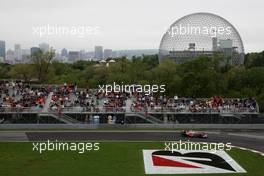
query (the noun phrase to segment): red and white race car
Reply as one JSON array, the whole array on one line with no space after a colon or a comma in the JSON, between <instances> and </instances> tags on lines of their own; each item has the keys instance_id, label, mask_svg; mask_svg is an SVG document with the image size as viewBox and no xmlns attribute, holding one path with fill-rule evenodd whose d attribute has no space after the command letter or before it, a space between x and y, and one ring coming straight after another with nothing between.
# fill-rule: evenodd
<instances>
[{"instance_id":1,"label":"red and white race car","mask_svg":"<svg viewBox=\"0 0 264 176\"><path fill-rule=\"evenodd\" d=\"M198 132L186 130L185 129L182 133L182 136L192 138L208 138L208 134L203 132Z\"/></svg>"}]
</instances>

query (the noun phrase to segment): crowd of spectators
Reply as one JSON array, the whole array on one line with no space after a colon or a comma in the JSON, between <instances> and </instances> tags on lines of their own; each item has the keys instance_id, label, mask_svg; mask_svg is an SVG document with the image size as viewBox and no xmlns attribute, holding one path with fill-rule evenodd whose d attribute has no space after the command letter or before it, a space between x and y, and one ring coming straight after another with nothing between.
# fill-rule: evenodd
<instances>
[{"instance_id":1,"label":"crowd of spectators","mask_svg":"<svg viewBox=\"0 0 264 176\"><path fill-rule=\"evenodd\" d=\"M52 85L44 86L46 87L39 86L35 88L30 84L19 81L0 81L0 91L1 95L0 100L0 108L3 112L9 109L42 109L46 102L49 93L53 93L51 99L48 105L49 110L61 112L64 111L84 111L88 112L92 111L101 112L125 112L130 105L130 111L151 112L160 112L164 111L175 112L184 112L188 113L205 112L257 112L257 104L254 98L241 99L237 98L224 98L219 96L215 96L211 98L196 99L194 98L180 98L177 96L172 97L162 96L147 95L140 93L135 93L131 94L120 92L119 93L113 92L107 94L103 92L97 92L96 90L88 89L78 89L76 84L66 84L58 86Z\"/></svg>"},{"instance_id":2,"label":"crowd of spectators","mask_svg":"<svg viewBox=\"0 0 264 176\"><path fill-rule=\"evenodd\" d=\"M102 92L97 94L97 98L100 100L103 100L103 111L108 112L124 112L125 110L126 102L128 95L127 93L118 92L112 92L107 94Z\"/></svg>"},{"instance_id":3,"label":"crowd of spectators","mask_svg":"<svg viewBox=\"0 0 264 176\"><path fill-rule=\"evenodd\" d=\"M96 100L92 93L92 90L87 89L85 90L78 90L76 86L77 85L67 84L66 83L62 86L58 86L53 89L53 94L51 99L50 106L49 104L51 110L66 111L72 110L79 111L88 111L95 110L96 112Z\"/></svg>"},{"instance_id":4,"label":"crowd of spectators","mask_svg":"<svg viewBox=\"0 0 264 176\"><path fill-rule=\"evenodd\" d=\"M33 109L35 110L42 109L45 103L46 98L48 94L49 93L47 89L43 87L36 88L32 88L28 83L24 83L20 81L14 81L10 82L6 81L2 81L1 83L0 81L0 95L1 93L0 100L0 105L1 111L12 110L20 110Z\"/></svg>"},{"instance_id":5,"label":"crowd of spectators","mask_svg":"<svg viewBox=\"0 0 264 176\"><path fill-rule=\"evenodd\" d=\"M136 94L135 98L131 106L131 111L152 111L159 112L163 111L178 112L186 112L190 113L201 112L257 112L257 104L255 99L251 98L246 99L232 98L224 98L219 96L215 96L211 98L196 99L192 98L180 98L177 96L172 97L174 98L163 96L155 97L150 95L146 96L141 94Z\"/></svg>"}]
</instances>

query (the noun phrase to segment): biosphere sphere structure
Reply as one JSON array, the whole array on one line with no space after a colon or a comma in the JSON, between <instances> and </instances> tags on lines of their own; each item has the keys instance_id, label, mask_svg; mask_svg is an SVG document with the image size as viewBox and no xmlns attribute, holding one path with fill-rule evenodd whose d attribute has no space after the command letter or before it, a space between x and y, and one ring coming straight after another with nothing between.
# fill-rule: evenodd
<instances>
[{"instance_id":1,"label":"biosphere sphere structure","mask_svg":"<svg viewBox=\"0 0 264 176\"><path fill-rule=\"evenodd\" d=\"M243 43L240 36L238 32L232 24L223 18L217 15L209 13L195 13L183 17L174 22L166 32L163 36L160 44L159 51L159 62L162 62L167 59L171 59L178 63L182 63L188 60L196 57L201 55L205 55L209 57L212 57L214 53L219 53L226 57L231 64L244 64L244 48Z\"/></svg>"}]
</instances>

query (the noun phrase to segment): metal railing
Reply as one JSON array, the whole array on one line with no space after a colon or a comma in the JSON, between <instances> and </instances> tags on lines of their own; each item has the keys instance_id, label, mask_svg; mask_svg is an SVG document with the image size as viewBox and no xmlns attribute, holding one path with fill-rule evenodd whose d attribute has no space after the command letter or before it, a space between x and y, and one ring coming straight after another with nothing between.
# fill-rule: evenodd
<instances>
[{"instance_id":1,"label":"metal railing","mask_svg":"<svg viewBox=\"0 0 264 176\"><path fill-rule=\"evenodd\" d=\"M33 113L38 113L42 112L43 108L33 107L1 107L0 109L0 113L16 112L19 113L31 113L35 112Z\"/></svg>"},{"instance_id":2,"label":"metal railing","mask_svg":"<svg viewBox=\"0 0 264 176\"><path fill-rule=\"evenodd\" d=\"M51 108L48 109L47 113L52 112L56 112L60 111L64 113L69 113L67 112L76 113L87 113L91 112L96 113L98 112L103 113L128 113L132 112L139 113L146 113L144 112L153 113L166 113L193 114L197 113L202 114L237 114L235 113L243 114L241 113L250 114L254 114L259 113L258 108L253 109L247 108L235 108L237 107L231 108L212 109L208 108L204 109L193 110L188 107L184 108L172 107L161 107L157 106L153 108L148 107L147 109L141 108L129 108L127 111L126 107L116 107L94 106L86 106L84 107L78 106L74 107L65 107L60 109L56 108L53 109ZM16 113L14 112L21 113L39 113L43 112L43 108L35 107L0 107L0 113L7 113L11 112Z\"/></svg>"}]
</instances>

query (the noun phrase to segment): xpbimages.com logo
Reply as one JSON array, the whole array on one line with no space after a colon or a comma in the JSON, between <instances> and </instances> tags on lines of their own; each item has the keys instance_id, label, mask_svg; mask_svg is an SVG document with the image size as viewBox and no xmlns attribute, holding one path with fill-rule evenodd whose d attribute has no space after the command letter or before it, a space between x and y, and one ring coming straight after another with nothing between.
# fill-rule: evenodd
<instances>
[{"instance_id":1,"label":"xpbimages.com logo","mask_svg":"<svg viewBox=\"0 0 264 176\"><path fill-rule=\"evenodd\" d=\"M56 140L54 141L47 140L46 142L33 142L32 145L32 151L35 151L41 154L44 152L49 151L71 151L76 152L80 154L91 151L98 151L100 148L100 143L82 142L60 142Z\"/></svg>"},{"instance_id":2,"label":"xpbimages.com logo","mask_svg":"<svg viewBox=\"0 0 264 176\"><path fill-rule=\"evenodd\" d=\"M77 25L69 26L62 26L55 24L56 25L46 24L48 25L36 26L32 27L33 35L35 35L41 37L51 36L55 35L60 36L75 36L79 38L83 38L88 36L95 35L99 34L100 30L100 27L98 26Z\"/></svg>"},{"instance_id":3,"label":"xpbimages.com logo","mask_svg":"<svg viewBox=\"0 0 264 176\"><path fill-rule=\"evenodd\" d=\"M145 95L149 95L152 93L156 93L158 92L163 93L167 90L165 90L165 85L143 85L137 84L127 85L123 85L123 81L121 85L114 82L113 84L99 85L99 89L98 92L101 93L106 93L106 95L112 92L116 92L114 93L120 92L124 92L132 94L132 93L136 92L140 93L144 93Z\"/></svg>"},{"instance_id":4,"label":"xpbimages.com logo","mask_svg":"<svg viewBox=\"0 0 264 176\"><path fill-rule=\"evenodd\" d=\"M164 148L165 151L171 151L172 153L175 152L182 150L200 150L200 151L204 150L209 151L213 153L214 153L217 151L230 151L232 148L231 142L227 143L216 143L198 142L186 141L178 140L180 141L175 141L165 142L164 145L165 145Z\"/></svg>"},{"instance_id":5,"label":"xpbimages.com logo","mask_svg":"<svg viewBox=\"0 0 264 176\"><path fill-rule=\"evenodd\" d=\"M171 26L169 30L167 31L171 36L172 37L176 37L179 35L208 35L212 37L214 37L224 35L231 35L232 33L231 26L197 26L190 24L178 24L180 25Z\"/></svg>"}]
</instances>

